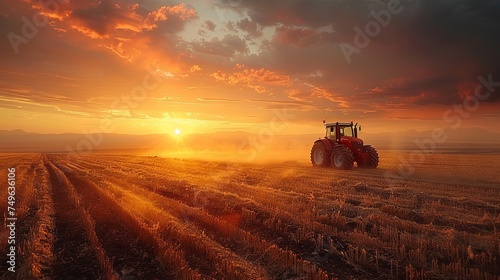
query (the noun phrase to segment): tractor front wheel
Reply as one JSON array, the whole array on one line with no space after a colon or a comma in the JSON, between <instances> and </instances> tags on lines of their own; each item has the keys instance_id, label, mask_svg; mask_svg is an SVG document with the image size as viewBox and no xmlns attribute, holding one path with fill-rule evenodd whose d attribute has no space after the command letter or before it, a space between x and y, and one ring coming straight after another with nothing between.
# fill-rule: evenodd
<instances>
[{"instance_id":1,"label":"tractor front wheel","mask_svg":"<svg viewBox=\"0 0 500 280\"><path fill-rule=\"evenodd\" d=\"M352 153L349 149L344 146L338 146L333 149L330 160L333 167L340 169L348 170L352 168L353 166L354 161L354 157Z\"/></svg>"},{"instance_id":2,"label":"tractor front wheel","mask_svg":"<svg viewBox=\"0 0 500 280\"><path fill-rule=\"evenodd\" d=\"M364 148L364 152L368 153L368 161L365 163L359 164L358 162L358 166L364 168L369 168L373 169L377 168L377 167L379 163L379 157L376 149L370 146L365 146Z\"/></svg>"},{"instance_id":3,"label":"tractor front wheel","mask_svg":"<svg viewBox=\"0 0 500 280\"><path fill-rule=\"evenodd\" d=\"M330 164L330 154L327 150L325 144L322 142L315 142L311 150L311 154L310 154L312 165L316 167L328 167Z\"/></svg>"}]
</instances>

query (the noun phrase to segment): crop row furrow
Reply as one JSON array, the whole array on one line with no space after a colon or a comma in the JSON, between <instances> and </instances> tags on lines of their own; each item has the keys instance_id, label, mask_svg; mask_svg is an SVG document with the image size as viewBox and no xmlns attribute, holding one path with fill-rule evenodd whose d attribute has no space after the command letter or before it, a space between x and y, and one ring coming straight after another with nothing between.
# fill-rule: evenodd
<instances>
[{"instance_id":1,"label":"crop row furrow","mask_svg":"<svg viewBox=\"0 0 500 280\"><path fill-rule=\"evenodd\" d=\"M101 199L99 195L91 185L82 178L76 176L71 172L64 173L60 170L71 170L68 166L55 162L57 172L61 181L63 181L70 195L71 200L75 203L80 210L82 216L80 219L84 224L93 249L95 250L102 266L104 274L109 278L122 277L132 277L149 278L162 275L167 278L171 275L168 273L162 274L165 269L160 265L156 259L156 253L141 240L137 240L138 231L132 226L130 226L131 222L121 215L116 215L115 209L110 205Z\"/></svg>"}]
</instances>

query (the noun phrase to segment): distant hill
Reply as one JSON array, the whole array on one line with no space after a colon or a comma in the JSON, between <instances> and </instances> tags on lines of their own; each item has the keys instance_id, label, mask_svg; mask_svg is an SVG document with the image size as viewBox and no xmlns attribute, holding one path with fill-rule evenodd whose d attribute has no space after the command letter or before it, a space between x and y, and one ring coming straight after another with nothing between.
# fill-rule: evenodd
<instances>
[{"instance_id":1,"label":"distant hill","mask_svg":"<svg viewBox=\"0 0 500 280\"><path fill-rule=\"evenodd\" d=\"M8 131L0 130L0 152L64 152L68 151L67 147L75 151L80 146L84 151L89 149L96 150L123 149L139 149L145 147L151 147L161 145L172 141L168 136L162 135L137 135L115 134L88 134L90 135L68 133L66 134L42 134L26 132L21 130Z\"/></svg>"},{"instance_id":2,"label":"distant hill","mask_svg":"<svg viewBox=\"0 0 500 280\"><path fill-rule=\"evenodd\" d=\"M256 149L260 151L265 148L267 150L308 150L316 139L324 136L320 133L316 134L284 135L261 135L238 131L183 135L179 137L163 134L139 135L116 134L90 135L68 133L64 134L43 134L27 132L22 130L0 130L0 152L65 152L69 150L75 150L79 147L86 151L89 147L94 150L166 150L220 151L249 150ZM375 133L361 131L359 136L367 143L379 148L388 148L392 149L405 148L416 148L415 140L432 139L432 131L423 131L410 130L401 132ZM464 128L459 130L445 129L447 137L446 143L438 144L439 147L462 146L483 148L488 147L500 148L500 134L491 132L480 128Z\"/></svg>"},{"instance_id":3,"label":"distant hill","mask_svg":"<svg viewBox=\"0 0 500 280\"><path fill-rule=\"evenodd\" d=\"M447 138L444 143L438 143L438 146L457 146L459 145L470 146L470 144L476 144L482 147L489 146L496 147L500 146L500 134L489 131L482 128L462 128L457 130L449 129L444 129L444 132ZM380 145L378 146L389 147L397 147L402 148L415 147L415 140L423 141L427 139L432 139L433 135L433 131L424 131L408 130L401 132L375 133L366 132L361 132L361 137L367 142Z\"/></svg>"}]
</instances>

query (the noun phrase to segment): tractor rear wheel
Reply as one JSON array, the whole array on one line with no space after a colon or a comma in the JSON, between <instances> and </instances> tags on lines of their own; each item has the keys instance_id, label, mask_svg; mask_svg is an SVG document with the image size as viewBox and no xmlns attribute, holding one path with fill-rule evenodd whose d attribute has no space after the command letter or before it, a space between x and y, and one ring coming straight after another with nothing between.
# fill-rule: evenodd
<instances>
[{"instance_id":1,"label":"tractor rear wheel","mask_svg":"<svg viewBox=\"0 0 500 280\"><path fill-rule=\"evenodd\" d=\"M379 163L379 158L378 153L376 149L370 146L365 146L363 151L368 153L368 161L365 163L358 163L358 166L364 168L369 168L373 169L377 168L377 167Z\"/></svg>"},{"instance_id":2,"label":"tractor rear wheel","mask_svg":"<svg viewBox=\"0 0 500 280\"><path fill-rule=\"evenodd\" d=\"M330 160L333 167L340 169L348 170L352 168L353 166L354 161L354 157L352 153L349 149L344 146L338 146L333 149Z\"/></svg>"},{"instance_id":3,"label":"tractor rear wheel","mask_svg":"<svg viewBox=\"0 0 500 280\"><path fill-rule=\"evenodd\" d=\"M315 142L311 150L311 155L310 153L311 161L313 166L324 167L328 167L330 164L330 153L326 148L325 144L322 142Z\"/></svg>"}]
</instances>

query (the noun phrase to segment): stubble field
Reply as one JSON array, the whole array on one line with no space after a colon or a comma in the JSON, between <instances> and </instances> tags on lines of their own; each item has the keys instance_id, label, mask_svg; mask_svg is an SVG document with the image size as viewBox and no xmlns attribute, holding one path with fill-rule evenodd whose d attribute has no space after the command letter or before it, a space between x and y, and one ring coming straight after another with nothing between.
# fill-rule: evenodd
<instances>
[{"instance_id":1,"label":"stubble field","mask_svg":"<svg viewBox=\"0 0 500 280\"><path fill-rule=\"evenodd\" d=\"M381 163L377 170L355 169L349 171L315 168L299 162L254 164L172 159L150 156L100 154L72 157L61 154L0 154L0 206L6 224L8 168L16 167L16 273L7 271L8 229L3 225L0 240L2 270L0 276L8 279L319 279L500 279L500 155L430 154L422 164L411 165L414 170L408 179L386 179L384 173L404 171L397 153L380 151Z\"/></svg>"}]
</instances>

